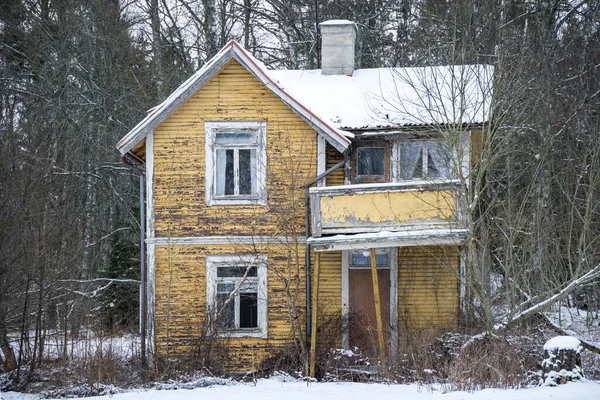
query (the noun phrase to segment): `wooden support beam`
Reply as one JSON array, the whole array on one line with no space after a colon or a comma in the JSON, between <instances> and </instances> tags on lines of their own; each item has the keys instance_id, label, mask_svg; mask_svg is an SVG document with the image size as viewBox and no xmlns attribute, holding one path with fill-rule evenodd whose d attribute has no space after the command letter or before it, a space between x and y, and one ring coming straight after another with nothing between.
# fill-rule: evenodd
<instances>
[{"instance_id":1,"label":"wooden support beam","mask_svg":"<svg viewBox=\"0 0 600 400\"><path fill-rule=\"evenodd\" d=\"M319 283L320 265L320 253L316 253L315 267L314 271L312 291L312 310L311 333L310 353L310 357L309 376L315 378L316 354L317 324L318 302Z\"/></svg>"},{"instance_id":2,"label":"wooden support beam","mask_svg":"<svg viewBox=\"0 0 600 400\"><path fill-rule=\"evenodd\" d=\"M386 357L385 350L384 337L382 317L381 310L381 305L378 281L378 275L376 261L376 256L375 249L371 247L370 252L370 259L372 276L374 299L377 326L381 368L385 371L385 361Z\"/></svg>"}]
</instances>

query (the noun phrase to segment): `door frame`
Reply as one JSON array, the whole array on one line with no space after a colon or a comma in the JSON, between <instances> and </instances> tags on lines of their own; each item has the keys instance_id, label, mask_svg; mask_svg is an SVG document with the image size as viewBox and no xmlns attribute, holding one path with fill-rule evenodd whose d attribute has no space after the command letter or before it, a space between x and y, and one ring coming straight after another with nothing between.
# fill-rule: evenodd
<instances>
[{"instance_id":1,"label":"door frame","mask_svg":"<svg viewBox=\"0 0 600 400\"><path fill-rule=\"evenodd\" d=\"M398 248L389 248L388 250L390 261L390 297L389 301L390 305L390 334L388 339L390 352L391 354L395 353L397 349L398 333ZM357 249L353 250L346 250L342 251L342 340L342 348L349 349L350 336L348 322L350 310L350 290L349 286L350 255L353 251L360 250L369 250L367 249Z\"/></svg>"}]
</instances>

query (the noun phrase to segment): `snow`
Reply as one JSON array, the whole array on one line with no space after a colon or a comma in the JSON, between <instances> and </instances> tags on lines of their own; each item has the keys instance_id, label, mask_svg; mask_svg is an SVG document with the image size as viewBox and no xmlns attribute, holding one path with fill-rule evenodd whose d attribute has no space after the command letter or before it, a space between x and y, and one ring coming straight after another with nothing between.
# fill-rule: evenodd
<instances>
[{"instance_id":1,"label":"snow","mask_svg":"<svg viewBox=\"0 0 600 400\"><path fill-rule=\"evenodd\" d=\"M560 350L573 350L579 353L582 349L581 343L578 339L571 336L558 336L549 340L545 343L543 347L545 351Z\"/></svg>"},{"instance_id":2,"label":"snow","mask_svg":"<svg viewBox=\"0 0 600 400\"><path fill-rule=\"evenodd\" d=\"M518 400L567 399L590 400L599 398L600 384L590 381L573 382L555 387L537 387L525 389L487 389L476 392L455 392L445 393L442 386L433 386L383 384L347 383L309 383L287 379L272 378L260 380L254 384L219 385L188 390L160 390L156 389L130 392L94 397L95 400L194 400L201 398L228 400L261 400L272 399L303 400L308 398L313 400L328 399L361 400L367 398L418 400ZM35 395L12 392L2 393L3 400L38 400Z\"/></svg>"},{"instance_id":3,"label":"snow","mask_svg":"<svg viewBox=\"0 0 600 400\"><path fill-rule=\"evenodd\" d=\"M493 66L485 65L467 65L463 66L445 66L414 68L380 68L355 70L352 76L338 75L322 75L320 70L272 70L267 73L278 82L279 86L319 117L340 129L359 129L396 127L410 125L427 125L443 123L481 123L490 119L489 111L492 91Z\"/></svg>"},{"instance_id":4,"label":"snow","mask_svg":"<svg viewBox=\"0 0 600 400\"><path fill-rule=\"evenodd\" d=\"M347 20L341 19L337 19L339 20L330 20L319 23L319 25L323 26L334 25L344 25L355 24L355 22Z\"/></svg>"}]
</instances>

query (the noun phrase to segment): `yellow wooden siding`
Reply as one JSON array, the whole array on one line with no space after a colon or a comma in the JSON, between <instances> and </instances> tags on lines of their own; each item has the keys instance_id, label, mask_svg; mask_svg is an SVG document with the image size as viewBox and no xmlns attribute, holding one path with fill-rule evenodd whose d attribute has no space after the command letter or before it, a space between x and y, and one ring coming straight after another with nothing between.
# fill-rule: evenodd
<instances>
[{"instance_id":1,"label":"yellow wooden siding","mask_svg":"<svg viewBox=\"0 0 600 400\"><path fill-rule=\"evenodd\" d=\"M217 74L193 95L154 130L154 180L155 226L156 236L263 235L288 235L291 231L302 233L304 212L302 186L316 174L316 133L284 103L236 61L232 60ZM266 121L267 171L267 190L268 200L266 206L206 206L205 191L205 121Z\"/></svg>"},{"instance_id":2,"label":"yellow wooden siding","mask_svg":"<svg viewBox=\"0 0 600 400\"><path fill-rule=\"evenodd\" d=\"M404 331L413 329L454 327L457 323L459 312L459 284L458 280L459 264L459 253L456 247L408 247L398 249L398 310L400 334Z\"/></svg>"},{"instance_id":3,"label":"yellow wooden siding","mask_svg":"<svg viewBox=\"0 0 600 400\"><path fill-rule=\"evenodd\" d=\"M332 348L338 348L341 346L342 310L342 288L341 284L342 276L342 254L340 250L335 252L322 252L320 255L320 263L318 307L317 340L319 351L326 351ZM314 289L315 279L314 271L315 261L315 252L312 255L312 284Z\"/></svg>"},{"instance_id":4,"label":"yellow wooden siding","mask_svg":"<svg viewBox=\"0 0 600 400\"><path fill-rule=\"evenodd\" d=\"M326 169L331 168L344 159L344 157L341 153L328 143L326 145ZM342 166L329 175L326 179L326 186L335 186L344 185L344 178L345 176L344 167Z\"/></svg>"},{"instance_id":5,"label":"yellow wooden siding","mask_svg":"<svg viewBox=\"0 0 600 400\"><path fill-rule=\"evenodd\" d=\"M230 369L240 370L252 368L258 362L273 352L288 346L296 336L292 330L290 320L293 316L290 311L295 307L297 311L296 323L305 329L305 286L304 247L274 243L255 246L249 245L190 245L156 246L155 303L155 344L158 355L183 357L190 356L202 333L206 317L206 255L257 254L267 254L268 322L268 338L235 338L219 339L228 346L228 362L225 366Z\"/></svg>"}]
</instances>

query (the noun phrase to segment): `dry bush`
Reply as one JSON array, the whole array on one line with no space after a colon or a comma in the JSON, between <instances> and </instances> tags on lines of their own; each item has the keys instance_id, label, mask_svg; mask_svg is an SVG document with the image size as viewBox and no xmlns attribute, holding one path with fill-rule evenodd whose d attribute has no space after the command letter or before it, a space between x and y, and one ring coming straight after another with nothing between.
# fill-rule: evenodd
<instances>
[{"instance_id":1,"label":"dry bush","mask_svg":"<svg viewBox=\"0 0 600 400\"><path fill-rule=\"evenodd\" d=\"M190 357L182 363L178 363L178 369L190 370L207 372L212 375L217 376L222 375L226 370L226 365L229 358L229 342L228 338L219 336L216 322L211 319L210 314L202 322L200 328L200 333L194 341Z\"/></svg>"},{"instance_id":2,"label":"dry bush","mask_svg":"<svg viewBox=\"0 0 600 400\"><path fill-rule=\"evenodd\" d=\"M261 361L258 367L258 377L268 377L275 373L280 373L282 372L296 378L300 378L306 375L304 368L305 363L304 359L307 355L302 353L302 346L296 341L283 348L271 349L270 353L271 355Z\"/></svg>"},{"instance_id":3,"label":"dry bush","mask_svg":"<svg viewBox=\"0 0 600 400\"><path fill-rule=\"evenodd\" d=\"M504 337L488 335L483 339L474 342L462 351L456 359L449 365L447 381L448 390L479 390L485 388L516 388L525 386L531 377L530 373L537 370L539 358L525 352L518 346L513 345Z\"/></svg>"},{"instance_id":4,"label":"dry bush","mask_svg":"<svg viewBox=\"0 0 600 400\"><path fill-rule=\"evenodd\" d=\"M431 383L445 379L447 375L448 366L452 361L452 356L447 346L440 337L440 329L408 329L405 327L399 334L397 349L396 354L389 357L389 365L388 374L390 378L402 383L414 382Z\"/></svg>"}]
</instances>

